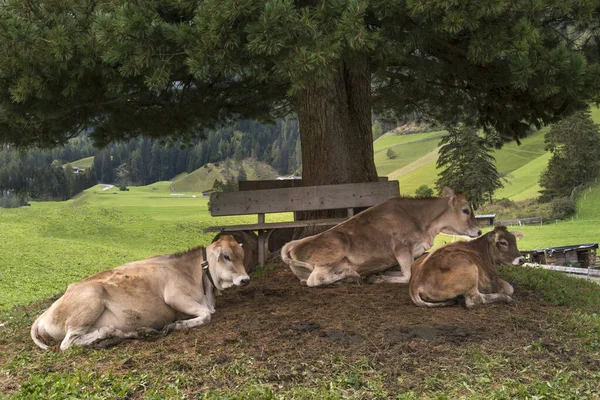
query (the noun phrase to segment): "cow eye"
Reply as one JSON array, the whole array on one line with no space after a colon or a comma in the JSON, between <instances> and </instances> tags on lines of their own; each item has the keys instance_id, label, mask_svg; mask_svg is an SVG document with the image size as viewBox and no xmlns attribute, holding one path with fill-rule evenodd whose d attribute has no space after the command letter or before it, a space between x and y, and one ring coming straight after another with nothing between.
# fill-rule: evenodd
<instances>
[{"instance_id":1,"label":"cow eye","mask_svg":"<svg viewBox=\"0 0 600 400\"><path fill-rule=\"evenodd\" d=\"M230 257L227 255L225 255L223 256L225 260L230 261L231 261Z\"/></svg>"},{"instance_id":2,"label":"cow eye","mask_svg":"<svg viewBox=\"0 0 600 400\"><path fill-rule=\"evenodd\" d=\"M501 241L498 243L502 246L508 246L508 243L505 241Z\"/></svg>"},{"instance_id":3,"label":"cow eye","mask_svg":"<svg viewBox=\"0 0 600 400\"><path fill-rule=\"evenodd\" d=\"M463 213L466 215L469 215L470 214L470 210L468 209L463 209Z\"/></svg>"}]
</instances>

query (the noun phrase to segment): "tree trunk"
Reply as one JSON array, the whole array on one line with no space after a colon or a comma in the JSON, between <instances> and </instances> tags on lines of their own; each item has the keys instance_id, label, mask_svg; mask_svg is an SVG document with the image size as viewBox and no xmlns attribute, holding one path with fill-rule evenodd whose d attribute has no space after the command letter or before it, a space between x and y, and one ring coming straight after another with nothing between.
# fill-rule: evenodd
<instances>
[{"instance_id":1,"label":"tree trunk","mask_svg":"<svg viewBox=\"0 0 600 400\"><path fill-rule=\"evenodd\" d=\"M339 67L330 83L324 85L310 84L297 95L295 104L298 116L301 136L302 160L302 178L305 185L320 185L377 181L377 176L374 161L371 125L371 101L370 96L371 84L370 69L366 59L361 64L351 70L344 66Z\"/></svg>"},{"instance_id":2,"label":"tree trunk","mask_svg":"<svg viewBox=\"0 0 600 400\"><path fill-rule=\"evenodd\" d=\"M368 60L365 58L351 68L346 65L341 65L334 75L331 81L324 84L309 84L294 98L299 122L302 153L302 178L304 186L366 182L377 181L377 174L374 162L373 145L371 126L371 78ZM301 213L300 219L346 216L344 211L338 211ZM310 232L304 231L301 236L306 236Z\"/></svg>"}]
</instances>

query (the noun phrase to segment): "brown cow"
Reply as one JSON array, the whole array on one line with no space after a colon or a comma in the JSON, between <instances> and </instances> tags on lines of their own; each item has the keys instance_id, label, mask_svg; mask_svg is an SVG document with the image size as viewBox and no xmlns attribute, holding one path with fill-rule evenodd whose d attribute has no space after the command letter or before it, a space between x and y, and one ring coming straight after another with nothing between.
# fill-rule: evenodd
<instances>
[{"instance_id":1,"label":"brown cow","mask_svg":"<svg viewBox=\"0 0 600 400\"><path fill-rule=\"evenodd\" d=\"M47 349L50 342L61 342L60 349L64 350L74 345L79 346L106 347L128 339L134 339L157 334L159 329L166 327L166 331L192 328L208 322L215 311L214 288L221 290L237 285L245 285L250 281L242 263L244 255L242 248L232 236L224 235L206 248L199 247L184 253L156 256L101 272L69 286L63 296L59 299L34 322L31 329L32 340L42 349Z\"/></svg>"},{"instance_id":2,"label":"brown cow","mask_svg":"<svg viewBox=\"0 0 600 400\"><path fill-rule=\"evenodd\" d=\"M284 262L288 264L295 275L311 287L330 284L346 278L357 279L384 271L396 265L400 265L401 271L390 271L385 275L377 276L378 281L397 283L409 283L411 266L414 259L432 246L435 237L439 232L475 237L481 234L470 205L462 194L455 194L450 188L445 188L441 198L425 198L419 199L394 197L376 205L340 224L320 234L289 242L282 248L281 255Z\"/></svg>"},{"instance_id":3,"label":"brown cow","mask_svg":"<svg viewBox=\"0 0 600 400\"><path fill-rule=\"evenodd\" d=\"M525 260L517 247L515 236L522 237L519 232L511 233L504 227L496 227L494 230L474 240L467 242L457 242L447 245L428 254L415 261L412 267L412 275L410 283L410 294L413 301L417 306L437 307L455 304L454 299L460 296L464 296L466 308L470 308L475 305L502 301L511 304L515 302L510 296L515 292L509 283L499 278L497 266L505 264L522 265Z\"/></svg>"}]
</instances>

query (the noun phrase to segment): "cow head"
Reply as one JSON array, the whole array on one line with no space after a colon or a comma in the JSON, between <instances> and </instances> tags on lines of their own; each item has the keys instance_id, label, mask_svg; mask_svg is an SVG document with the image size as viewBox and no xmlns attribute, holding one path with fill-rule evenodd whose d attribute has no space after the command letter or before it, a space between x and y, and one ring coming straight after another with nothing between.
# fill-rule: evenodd
<instances>
[{"instance_id":1,"label":"cow head","mask_svg":"<svg viewBox=\"0 0 600 400\"><path fill-rule=\"evenodd\" d=\"M525 259L518 249L517 244L517 238L522 238L522 234L519 232L509 232L506 227L502 226L496 228L487 234L489 244L492 250L491 253L495 259L495 264L503 264L522 265L525 261Z\"/></svg>"},{"instance_id":2,"label":"cow head","mask_svg":"<svg viewBox=\"0 0 600 400\"><path fill-rule=\"evenodd\" d=\"M444 219L444 225L441 230L444 233L451 235L460 235L472 237L477 237L481 235L481 231L475 218L475 216L471 206L464 195L460 193L455 194L452 189L445 187L442 193L442 197L447 198L449 208Z\"/></svg>"},{"instance_id":3,"label":"cow head","mask_svg":"<svg viewBox=\"0 0 600 400\"><path fill-rule=\"evenodd\" d=\"M234 285L241 286L248 284L250 279L243 266L244 252L241 245L230 235L224 235L207 247L207 253L209 265L209 270L215 285L218 290L222 290L230 287Z\"/></svg>"}]
</instances>

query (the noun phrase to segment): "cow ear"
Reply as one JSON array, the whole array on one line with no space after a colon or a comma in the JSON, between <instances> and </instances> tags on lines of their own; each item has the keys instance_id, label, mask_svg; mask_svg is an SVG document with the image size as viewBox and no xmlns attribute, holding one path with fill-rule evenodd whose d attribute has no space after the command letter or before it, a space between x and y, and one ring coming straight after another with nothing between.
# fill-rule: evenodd
<instances>
[{"instance_id":1,"label":"cow ear","mask_svg":"<svg viewBox=\"0 0 600 400\"><path fill-rule=\"evenodd\" d=\"M454 197L454 191L448 187L444 187L442 191L442 197Z\"/></svg>"},{"instance_id":2,"label":"cow ear","mask_svg":"<svg viewBox=\"0 0 600 400\"><path fill-rule=\"evenodd\" d=\"M453 190L445 186L442 192L442 197L449 197L448 204L452 209L454 212L455 199L455 195Z\"/></svg>"},{"instance_id":3,"label":"cow ear","mask_svg":"<svg viewBox=\"0 0 600 400\"><path fill-rule=\"evenodd\" d=\"M513 234L517 239L518 240L524 239L523 238L524 236L522 232L518 231L513 231L509 233Z\"/></svg>"}]
</instances>

